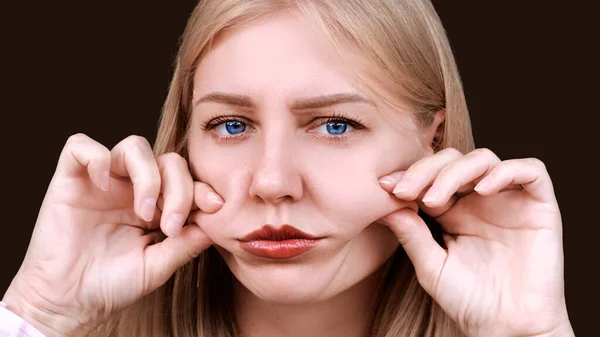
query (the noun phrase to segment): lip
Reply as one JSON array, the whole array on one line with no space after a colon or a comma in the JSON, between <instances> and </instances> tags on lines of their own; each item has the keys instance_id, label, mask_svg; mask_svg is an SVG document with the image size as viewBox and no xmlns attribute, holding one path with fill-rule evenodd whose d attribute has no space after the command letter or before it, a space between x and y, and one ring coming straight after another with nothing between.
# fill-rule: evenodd
<instances>
[{"instance_id":1,"label":"lip","mask_svg":"<svg viewBox=\"0 0 600 337\"><path fill-rule=\"evenodd\" d=\"M260 229L250 233L239 240L241 248L254 255L271 259L285 259L294 257L302 254L314 248L318 245L320 238L314 236L301 231L293 226L288 225L284 225L278 228L275 228L269 225L265 225Z\"/></svg>"}]
</instances>

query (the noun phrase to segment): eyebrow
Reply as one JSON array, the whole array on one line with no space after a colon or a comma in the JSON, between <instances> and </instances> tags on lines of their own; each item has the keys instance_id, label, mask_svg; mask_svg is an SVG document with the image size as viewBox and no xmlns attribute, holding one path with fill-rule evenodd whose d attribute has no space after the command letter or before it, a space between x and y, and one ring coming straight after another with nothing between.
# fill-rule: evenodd
<instances>
[{"instance_id":1,"label":"eyebrow","mask_svg":"<svg viewBox=\"0 0 600 337\"><path fill-rule=\"evenodd\" d=\"M296 101L292 104L291 109L296 110L306 110L322 108L345 103L363 103L371 105L375 105L372 101L360 95L349 93L337 93L339 94L326 95L300 99ZM237 106L247 108L254 108L255 105L249 96L224 93L218 92L214 92L201 97L193 104L195 106L201 103L208 102L218 103Z\"/></svg>"}]
</instances>

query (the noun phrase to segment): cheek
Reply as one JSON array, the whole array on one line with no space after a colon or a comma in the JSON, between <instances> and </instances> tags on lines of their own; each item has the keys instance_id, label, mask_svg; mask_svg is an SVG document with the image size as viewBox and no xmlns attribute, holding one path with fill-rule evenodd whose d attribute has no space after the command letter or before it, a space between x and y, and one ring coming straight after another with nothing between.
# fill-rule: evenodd
<instances>
[{"instance_id":1,"label":"cheek","mask_svg":"<svg viewBox=\"0 0 600 337\"><path fill-rule=\"evenodd\" d=\"M309 187L307 192L324 217L328 220L334 231L343 235L349 239L357 234L370 224L402 207L406 207L407 203L399 200L392 195L383 190L378 181L380 177L399 169L405 161L400 158L381 160L389 157L379 151L374 151L371 146L363 151L356 149L343 152L331 153L320 158L323 164L313 166L304 170L305 174L304 180Z\"/></svg>"},{"instance_id":2,"label":"cheek","mask_svg":"<svg viewBox=\"0 0 600 337\"><path fill-rule=\"evenodd\" d=\"M209 140L200 140L190 144L189 149L189 156L192 169L194 175L194 179L208 184L229 203L239 197L240 192L245 189L247 191L249 167L247 159L243 155L246 151L236 148L226 148L217 146Z\"/></svg>"},{"instance_id":3,"label":"cheek","mask_svg":"<svg viewBox=\"0 0 600 337\"><path fill-rule=\"evenodd\" d=\"M248 149L237 147L225 147L214 144L210 139L199 139L189 143L189 159L195 180L208 184L218 194L225 200L225 204L218 212L211 214L199 212L195 214L194 219L211 239L217 243L221 243L233 234L237 234L242 228L232 228L242 211L250 209L249 190L251 179L251 172L249 159L247 155ZM254 212L245 212L243 221L238 223L247 223L256 226L261 218Z\"/></svg>"}]
</instances>

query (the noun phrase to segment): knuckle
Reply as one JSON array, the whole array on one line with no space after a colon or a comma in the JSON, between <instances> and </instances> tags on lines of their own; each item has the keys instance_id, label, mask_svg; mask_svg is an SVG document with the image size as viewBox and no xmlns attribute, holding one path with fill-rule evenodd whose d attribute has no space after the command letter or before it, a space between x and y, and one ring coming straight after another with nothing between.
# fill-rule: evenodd
<instances>
[{"instance_id":1,"label":"knuckle","mask_svg":"<svg viewBox=\"0 0 600 337\"><path fill-rule=\"evenodd\" d=\"M141 136L137 135L129 135L125 140L126 143L132 145L130 146L143 147L149 147L150 145L147 139Z\"/></svg>"},{"instance_id":2,"label":"knuckle","mask_svg":"<svg viewBox=\"0 0 600 337\"><path fill-rule=\"evenodd\" d=\"M66 141L65 147L73 151L86 153L89 158L93 160L108 160L111 156L111 152L103 145L97 142L85 134L83 133L72 134Z\"/></svg>"},{"instance_id":3,"label":"knuckle","mask_svg":"<svg viewBox=\"0 0 600 337\"><path fill-rule=\"evenodd\" d=\"M75 143L80 143L91 140L91 138L85 134L83 133L77 133L72 135L67 139L66 144L67 145L69 145Z\"/></svg>"},{"instance_id":4,"label":"knuckle","mask_svg":"<svg viewBox=\"0 0 600 337\"><path fill-rule=\"evenodd\" d=\"M97 150L94 157L98 160L107 160L111 158L111 154L110 150L103 146L99 146L97 149Z\"/></svg>"},{"instance_id":5,"label":"knuckle","mask_svg":"<svg viewBox=\"0 0 600 337\"><path fill-rule=\"evenodd\" d=\"M500 163L501 161L497 155L491 150L487 148L479 148L472 151L470 155L474 155L474 157L479 159L478 161L485 164L490 165L494 165Z\"/></svg>"},{"instance_id":6,"label":"knuckle","mask_svg":"<svg viewBox=\"0 0 600 337\"><path fill-rule=\"evenodd\" d=\"M494 157L496 156L494 152L487 148L478 148L474 150L473 149L472 153L479 156L490 157Z\"/></svg>"},{"instance_id":7,"label":"knuckle","mask_svg":"<svg viewBox=\"0 0 600 337\"><path fill-rule=\"evenodd\" d=\"M187 165L187 161L182 156L175 152L170 152L164 154L160 156L162 161L173 164L182 164Z\"/></svg>"},{"instance_id":8,"label":"knuckle","mask_svg":"<svg viewBox=\"0 0 600 337\"><path fill-rule=\"evenodd\" d=\"M463 154L457 149L452 147L448 147L440 151L440 153L443 153L447 155L454 156L460 156Z\"/></svg>"},{"instance_id":9,"label":"knuckle","mask_svg":"<svg viewBox=\"0 0 600 337\"><path fill-rule=\"evenodd\" d=\"M544 162L537 158L531 157L532 158L527 158L525 159L528 165L532 166L533 167L537 170L541 171L545 171L546 170L546 166Z\"/></svg>"}]
</instances>

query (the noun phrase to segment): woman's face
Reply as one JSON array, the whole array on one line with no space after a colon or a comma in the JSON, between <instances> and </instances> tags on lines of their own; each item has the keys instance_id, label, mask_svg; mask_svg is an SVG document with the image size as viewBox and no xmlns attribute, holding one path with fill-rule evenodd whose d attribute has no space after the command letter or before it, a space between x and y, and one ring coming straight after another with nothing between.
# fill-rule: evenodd
<instances>
[{"instance_id":1,"label":"woman's face","mask_svg":"<svg viewBox=\"0 0 600 337\"><path fill-rule=\"evenodd\" d=\"M376 223L378 219L409 204L396 199L379 187L378 178L397 170L405 169L427 151L420 144L413 117L408 110L389 106L379 96L393 97L371 79L376 71L353 50L340 50L343 59L328 39L317 32L301 19L290 14L264 20L222 34L199 64L194 80L193 110L189 143L189 158L195 178L212 186L225 200L223 208L215 214L199 216L196 220L214 243L237 279L254 294L262 299L279 303L303 303L330 298L356 284L381 266L398 246L397 239L387 227ZM256 255L242 248L240 241L244 236L267 225L277 229L286 224L318 238L313 248L297 256L276 258ZM378 96L366 88L365 84L380 91ZM394 104L403 105L396 98Z\"/></svg>"}]
</instances>

